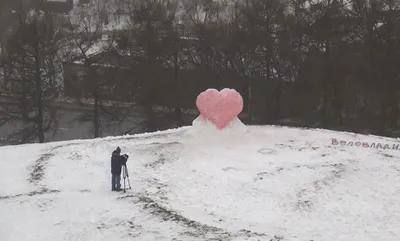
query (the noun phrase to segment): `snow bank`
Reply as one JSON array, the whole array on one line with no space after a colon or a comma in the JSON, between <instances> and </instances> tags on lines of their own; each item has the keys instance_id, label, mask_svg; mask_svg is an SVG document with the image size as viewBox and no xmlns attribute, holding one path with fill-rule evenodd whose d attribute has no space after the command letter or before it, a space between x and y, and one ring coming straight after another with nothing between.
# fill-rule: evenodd
<instances>
[{"instance_id":1,"label":"snow bank","mask_svg":"<svg viewBox=\"0 0 400 241\"><path fill-rule=\"evenodd\" d=\"M75 143L80 145L66 145L55 149L53 144L7 147L0 148L0 192L0 241L28 240L32 241L99 240L139 241L146 240L189 240L194 241L215 240L248 241L252 240L267 241L273 240L298 241L312 240L325 241L355 241L400 240L400 203L400 151L391 149L360 148L355 146L332 145L331 137L352 142L361 141L375 142L381 139L361 135L320 130L267 126L246 126L237 118L225 129L219 130L211 123L200 117L193 121L192 126L161 132L131 136L81 141ZM110 192L110 151L119 146L130 154L129 167L131 188L126 194ZM31 182L33 176L38 180Z\"/></svg>"},{"instance_id":2,"label":"snow bank","mask_svg":"<svg viewBox=\"0 0 400 241\"><path fill-rule=\"evenodd\" d=\"M237 118L232 121L227 127L223 129L219 129L211 122L205 119L201 115L192 122L192 127L186 131L186 135L194 137L205 137L214 139L217 138L231 137L235 136L239 136L243 135L247 133L247 127Z\"/></svg>"}]
</instances>

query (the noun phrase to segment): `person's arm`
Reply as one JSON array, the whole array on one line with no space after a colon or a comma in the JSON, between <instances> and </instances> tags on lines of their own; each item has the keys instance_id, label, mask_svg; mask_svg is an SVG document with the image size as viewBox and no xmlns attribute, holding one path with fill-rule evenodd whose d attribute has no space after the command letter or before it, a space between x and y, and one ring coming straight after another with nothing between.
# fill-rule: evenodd
<instances>
[{"instance_id":1,"label":"person's arm","mask_svg":"<svg viewBox=\"0 0 400 241\"><path fill-rule=\"evenodd\" d=\"M121 155L120 157L121 159L120 160L122 165L126 165L127 160L127 156L125 155Z\"/></svg>"}]
</instances>

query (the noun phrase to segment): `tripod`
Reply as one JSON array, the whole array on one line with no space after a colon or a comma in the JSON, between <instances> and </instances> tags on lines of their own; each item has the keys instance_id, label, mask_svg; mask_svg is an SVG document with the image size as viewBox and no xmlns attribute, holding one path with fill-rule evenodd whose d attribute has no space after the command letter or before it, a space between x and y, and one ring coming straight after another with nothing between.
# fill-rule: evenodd
<instances>
[{"instance_id":1,"label":"tripod","mask_svg":"<svg viewBox=\"0 0 400 241\"><path fill-rule=\"evenodd\" d=\"M122 166L123 175L124 183L124 193L126 193L126 178L128 182L128 189L132 189L131 188L129 177L128 170L126 164Z\"/></svg>"}]
</instances>

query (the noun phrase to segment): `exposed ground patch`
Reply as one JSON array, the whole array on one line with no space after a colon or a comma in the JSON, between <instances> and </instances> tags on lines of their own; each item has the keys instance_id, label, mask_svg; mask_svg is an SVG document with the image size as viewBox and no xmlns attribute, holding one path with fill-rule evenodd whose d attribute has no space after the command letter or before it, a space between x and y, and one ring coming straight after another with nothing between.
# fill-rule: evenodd
<instances>
[{"instance_id":1,"label":"exposed ground patch","mask_svg":"<svg viewBox=\"0 0 400 241\"><path fill-rule=\"evenodd\" d=\"M340 163L334 163L332 164L327 164L305 165L296 165L292 167L277 167L273 170L270 170L257 173L253 181L261 181L269 177L283 174L289 171L296 171L296 169L305 168L315 171L320 171L318 170L324 169L327 174L322 178L313 181L304 187L296 191L296 201L293 203L295 211L296 210L307 212L311 211L314 205L312 196L318 194L322 189L333 186L338 179L342 178L343 174L347 169L347 165ZM347 160L351 163L353 160Z\"/></svg>"},{"instance_id":2,"label":"exposed ground patch","mask_svg":"<svg viewBox=\"0 0 400 241\"><path fill-rule=\"evenodd\" d=\"M318 190L319 190L326 186L329 186L333 184L337 179L341 178L343 174L346 170L346 165L345 165L342 163L335 163L337 164L332 164L329 166L333 168L332 169L329 175L322 179L314 181L313 184L317 191Z\"/></svg>"},{"instance_id":3,"label":"exposed ground patch","mask_svg":"<svg viewBox=\"0 0 400 241\"><path fill-rule=\"evenodd\" d=\"M303 211L311 211L313 204L314 206L312 199L311 199L309 194L313 194L311 196L313 196L326 187L329 187L333 185L337 179L341 178L346 169L347 166L341 163L334 164L330 164L329 166L323 165L321 167L330 167L331 169L330 171L324 178L316 180L312 182L310 188L303 188L297 191L296 196L298 200L295 205L295 209Z\"/></svg>"},{"instance_id":4,"label":"exposed ground patch","mask_svg":"<svg viewBox=\"0 0 400 241\"><path fill-rule=\"evenodd\" d=\"M161 205L154 200L150 197L142 194L136 195L127 195L117 199L124 199L133 198L135 204L142 204L144 209L150 211L151 214L165 221L170 221L178 223L183 226L187 227L188 229L186 232L182 233L184 235L204 238L204 240L229 240L229 238L238 237L266 237L270 236L263 233L259 233L253 232L249 230L244 229L240 230L236 233L231 233L227 231L220 228L204 224L187 218L175 211Z\"/></svg>"},{"instance_id":5,"label":"exposed ground patch","mask_svg":"<svg viewBox=\"0 0 400 241\"><path fill-rule=\"evenodd\" d=\"M0 196L0 200L11 199L21 197L42 195L44 194L57 193L61 191L57 190L52 190L44 188L44 189L39 190L21 194L14 195Z\"/></svg>"},{"instance_id":6,"label":"exposed ground patch","mask_svg":"<svg viewBox=\"0 0 400 241\"><path fill-rule=\"evenodd\" d=\"M255 180L263 180L265 177L270 176L281 174L286 171L292 171L295 169L305 168L313 170L317 170L323 168L334 168L333 174L334 172L335 176L337 176L342 172L339 172L343 170L340 168L344 166L344 164L340 163L337 163L333 164L327 164L307 165L298 165L291 167L276 167L275 170L266 171L260 172L256 174Z\"/></svg>"},{"instance_id":7,"label":"exposed ground patch","mask_svg":"<svg viewBox=\"0 0 400 241\"><path fill-rule=\"evenodd\" d=\"M83 156L82 155L79 151L73 151L75 152L71 152L69 158L67 159L76 160L82 160Z\"/></svg>"},{"instance_id":8,"label":"exposed ground patch","mask_svg":"<svg viewBox=\"0 0 400 241\"><path fill-rule=\"evenodd\" d=\"M29 182L32 183L37 184L43 179L45 172L45 167L48 161L54 154L51 152L43 154L34 162L32 170L30 173Z\"/></svg>"},{"instance_id":9,"label":"exposed ground patch","mask_svg":"<svg viewBox=\"0 0 400 241\"><path fill-rule=\"evenodd\" d=\"M156 154L158 154L158 159L157 157L155 161L148 163L145 164L145 167L148 167L155 168L159 166L164 164L169 161L173 161L174 159L173 157L177 155L175 150L173 149L174 147L182 145L180 142L159 143L156 142L157 143L152 143L149 145L140 145L139 148L143 151L150 152Z\"/></svg>"},{"instance_id":10,"label":"exposed ground patch","mask_svg":"<svg viewBox=\"0 0 400 241\"><path fill-rule=\"evenodd\" d=\"M150 167L154 168L159 166L165 164L166 160L167 160L164 154L160 154L156 161L154 161L150 163L145 164L144 166L146 167Z\"/></svg>"},{"instance_id":11,"label":"exposed ground patch","mask_svg":"<svg viewBox=\"0 0 400 241\"><path fill-rule=\"evenodd\" d=\"M394 158L394 156L389 154L384 153L380 153L381 155L387 158Z\"/></svg>"},{"instance_id":12,"label":"exposed ground patch","mask_svg":"<svg viewBox=\"0 0 400 241\"><path fill-rule=\"evenodd\" d=\"M237 169L233 167L226 167L221 170L227 172L230 171L236 171Z\"/></svg>"}]
</instances>

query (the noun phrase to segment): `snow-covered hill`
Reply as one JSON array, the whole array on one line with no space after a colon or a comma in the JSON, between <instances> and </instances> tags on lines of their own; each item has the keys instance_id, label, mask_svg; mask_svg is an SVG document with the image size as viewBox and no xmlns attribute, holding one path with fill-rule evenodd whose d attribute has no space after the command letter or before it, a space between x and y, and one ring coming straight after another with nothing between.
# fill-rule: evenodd
<instances>
[{"instance_id":1,"label":"snow-covered hill","mask_svg":"<svg viewBox=\"0 0 400 241\"><path fill-rule=\"evenodd\" d=\"M193 126L161 132L131 136L42 144L33 144L0 148L0 241L63 241L164 240L281 240L300 241L400 241L400 152L397 148L398 140L378 137L319 130L309 130L270 126L243 126L239 124L225 131L217 132L205 123L198 122ZM130 155L128 165L132 189L124 193L110 192L110 154L117 146ZM361 143L378 144L383 148L364 148Z\"/></svg>"}]
</instances>

